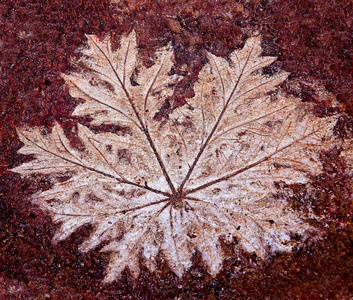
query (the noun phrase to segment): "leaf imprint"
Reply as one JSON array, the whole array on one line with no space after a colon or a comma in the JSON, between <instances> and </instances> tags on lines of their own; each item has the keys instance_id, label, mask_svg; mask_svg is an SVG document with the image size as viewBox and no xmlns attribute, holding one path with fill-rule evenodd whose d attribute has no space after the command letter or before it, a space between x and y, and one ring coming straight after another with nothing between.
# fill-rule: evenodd
<instances>
[{"instance_id":1,"label":"leaf imprint","mask_svg":"<svg viewBox=\"0 0 353 300\"><path fill-rule=\"evenodd\" d=\"M286 200L273 197L275 191L274 182L303 183L311 176L323 171L317 152L329 148L332 144L331 133L336 118L316 118L299 99L284 95L276 89L287 78L288 73L282 72L269 76L263 74L262 69L274 62L276 58L261 55L260 37L249 38L243 48L232 53L229 61L208 53L208 62L201 71L195 87L195 95L186 105L175 110L164 123L156 121L154 117L168 96L172 96L173 88L180 78L169 75L173 62L173 51L166 47L157 52L154 66L147 68L137 65L136 33L132 32L129 36L122 38L120 49L112 51L109 38L101 41L94 36L87 35L88 47L83 50L79 63L86 71L62 75L70 90L71 96L83 100L72 113L76 116L91 116L91 125L118 124L129 128L128 133L121 135L108 132L95 134L85 126L78 124L78 135L84 146L83 151L72 147L61 126L56 124L51 133L43 135L40 128L18 128L18 136L24 144L19 153L35 156L33 160L11 170L24 175L36 173L56 175L72 174L66 181L53 179L53 187L33 195L33 203L50 212L53 220L61 225L54 237L54 242L62 241L84 224L92 224L94 229L91 235L81 246L81 251L89 251L99 246L104 241L106 245L99 251L111 252L111 259L104 282L113 282L127 266L136 277L139 273L141 257L151 271L155 271L157 255L163 255L179 277L191 266L193 253L199 250L210 273L215 276L220 270L225 257L220 240L238 240L237 247L255 254L264 259L272 253L291 250L297 241L290 239L294 234L305 239L316 234L316 230L304 221L304 216L292 210Z\"/></svg>"}]
</instances>

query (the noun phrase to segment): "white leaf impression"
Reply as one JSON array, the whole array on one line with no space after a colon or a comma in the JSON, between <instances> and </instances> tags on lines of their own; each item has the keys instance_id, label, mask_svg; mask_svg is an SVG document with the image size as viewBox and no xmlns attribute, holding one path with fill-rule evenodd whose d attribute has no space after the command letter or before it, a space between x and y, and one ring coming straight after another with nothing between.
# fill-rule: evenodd
<instances>
[{"instance_id":1,"label":"white leaf impression","mask_svg":"<svg viewBox=\"0 0 353 300\"><path fill-rule=\"evenodd\" d=\"M171 95L178 78L169 74L173 63L173 52L165 47L156 54L155 64L148 68L138 65L135 32L121 39L121 48L113 52L109 39L99 40L94 36L87 36L88 44L79 61L82 71L63 76L72 96L84 101L74 109L73 115L92 117L91 125L116 124L129 128L124 134L95 133L85 126L78 124L78 136L85 148L80 150L71 145L60 125L56 124L51 133L45 133L39 128L18 128L19 137L24 144L19 153L34 155L34 159L11 170L26 176L34 173L49 174L71 174L67 180L54 180L52 188L33 195L33 202L49 213L60 226L54 237L54 242L62 241L84 224L93 224L93 232L81 246L81 251L89 251L105 243L100 251L112 253L104 282L113 282L127 266L131 273L137 277L142 262L153 272L156 268L157 255L162 255L179 277L191 266L194 253L199 250L210 274L217 275L225 258L221 240L239 242L235 247L251 252L264 259L272 253L291 250L298 241L291 238L294 234L305 239L317 235L315 229L305 222L305 217L292 209L287 201L273 196L276 192L274 182L303 183L311 176L323 171L317 153L332 146L331 132L336 118L318 118L298 99L284 95L276 89L287 78L288 73L282 72L269 76L261 70L275 61L275 57L261 56L260 36L249 38L243 48L232 53L228 60L208 54L208 62L201 71L195 87L195 97L188 100L188 104L178 108L162 123L154 118L167 97Z\"/></svg>"}]
</instances>

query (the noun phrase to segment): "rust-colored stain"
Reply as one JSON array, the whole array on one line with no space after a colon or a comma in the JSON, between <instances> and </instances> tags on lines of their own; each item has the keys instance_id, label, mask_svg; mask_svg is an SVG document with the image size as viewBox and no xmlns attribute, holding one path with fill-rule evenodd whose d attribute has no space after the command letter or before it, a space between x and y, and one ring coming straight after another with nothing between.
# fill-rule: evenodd
<instances>
[{"instance_id":1,"label":"rust-colored stain","mask_svg":"<svg viewBox=\"0 0 353 300\"><path fill-rule=\"evenodd\" d=\"M344 1L234 1L172 1L117 1L113 4L106 1L16 1L0 3L0 113L1 150L0 161L0 298L7 299L246 299L266 298L277 299L348 299L352 296L353 240L352 169L347 163L347 154L341 156L342 146L321 153L320 158L325 173L312 177L310 184L286 184L278 181L278 196L287 199L293 209L300 211L307 209L321 217L319 226L325 235L313 243L302 245L290 253L281 253L266 262L242 250L235 255L230 244L224 243L223 247L229 258L225 261L219 274L210 276L199 252L192 257L192 267L180 278L174 274L166 261L162 259L155 261L158 272L154 273L142 265L137 279L125 270L117 282L102 284L110 255L93 250L86 253L79 251L79 245L88 239L94 228L88 224L82 227L67 239L53 246L52 239L58 227L44 211L31 203L30 197L37 191L51 189L51 183L46 176L34 176L25 179L8 170L28 161L32 158L16 153L23 146L14 128L26 126L44 126L51 130L55 121L61 125L72 145L79 148L80 142L72 130L77 122L88 125L91 119L71 115L79 101L71 97L60 74L75 71L76 66L70 63L81 55L77 49L85 44L85 34L94 34L100 37L111 35L114 49L119 49L121 36L135 30L141 63L147 67L152 66L155 51L171 42L175 57L174 73L183 77L156 117L162 122L176 108L182 106L195 95L194 88L201 70L208 62L206 51L225 58L236 49L242 49L247 38L259 32L263 37L264 56L278 56L278 60L265 69L265 74L272 75L280 71L291 72L289 79L281 86L287 93L313 105L313 112L317 118L339 117L334 129L336 145L346 145L352 137L353 102L352 21L353 8L350 2ZM106 126L103 131L123 131L127 128Z\"/></svg>"}]
</instances>

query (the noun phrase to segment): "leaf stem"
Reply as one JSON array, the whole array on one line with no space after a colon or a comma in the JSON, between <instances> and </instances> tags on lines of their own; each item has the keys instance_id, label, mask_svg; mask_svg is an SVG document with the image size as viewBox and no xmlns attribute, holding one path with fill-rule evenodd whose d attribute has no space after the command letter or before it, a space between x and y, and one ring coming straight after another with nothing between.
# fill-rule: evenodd
<instances>
[{"instance_id":1,"label":"leaf stem","mask_svg":"<svg viewBox=\"0 0 353 300\"><path fill-rule=\"evenodd\" d=\"M161 157L158 152L152 139L149 132L147 125L145 125L139 114L137 109L128 91L127 90L125 85L120 78L116 70L109 59L106 54L93 39L92 41L105 57L119 82L128 100L130 105L133 110L138 121L148 141L159 164L163 174L173 194L174 193L176 192L175 188L166 170L166 168ZM150 87L149 92L151 88L152 87ZM147 100L146 98L145 101Z\"/></svg>"},{"instance_id":2,"label":"leaf stem","mask_svg":"<svg viewBox=\"0 0 353 300\"><path fill-rule=\"evenodd\" d=\"M121 214L125 214L129 212L138 210L139 209L143 209L143 208L158 204L166 202L170 199L169 198L165 198L158 201L153 202L128 209L116 211L111 213L85 214L72 214L58 213L54 212L54 214L59 215L75 217L83 217L102 216L108 216L115 215L121 213ZM171 203L166 203L168 204L164 205L161 211L165 209Z\"/></svg>"},{"instance_id":3,"label":"leaf stem","mask_svg":"<svg viewBox=\"0 0 353 300\"><path fill-rule=\"evenodd\" d=\"M141 185L137 183L130 181L126 179L123 179L88 166L87 166L82 162L77 162L57 154L47 149L40 146L32 140L26 136L23 132L19 131L20 134L24 137L30 142L43 151L44 151L54 156L70 163L88 170L102 175L116 180L120 183L125 184L132 185L152 192L157 194L161 194L167 197L170 197L171 195L170 193L164 192L150 187L146 185ZM71 156L75 157L69 152Z\"/></svg>"},{"instance_id":4,"label":"leaf stem","mask_svg":"<svg viewBox=\"0 0 353 300\"><path fill-rule=\"evenodd\" d=\"M301 138L296 140L289 144L281 148L280 148L271 154L267 156L238 170L214 180L210 181L195 188L188 190L184 192L184 195L186 195L199 191L223 181L225 181L242 173L270 159L275 155L279 153L299 142L316 133L318 131L314 131L309 134L306 135Z\"/></svg>"},{"instance_id":5,"label":"leaf stem","mask_svg":"<svg viewBox=\"0 0 353 300\"><path fill-rule=\"evenodd\" d=\"M251 55L252 50L251 50L243 67L241 73L240 73L236 82L223 108L206 140L201 147L197 155L188 171L188 172L178 189L179 190L181 191L188 180L202 155L204 151L207 147L210 141L217 129L222 119L223 115L224 115L233 96L238 86L244 72L246 66L248 62ZM217 67L216 65L216 67L220 78L221 78L221 76Z\"/></svg>"}]
</instances>

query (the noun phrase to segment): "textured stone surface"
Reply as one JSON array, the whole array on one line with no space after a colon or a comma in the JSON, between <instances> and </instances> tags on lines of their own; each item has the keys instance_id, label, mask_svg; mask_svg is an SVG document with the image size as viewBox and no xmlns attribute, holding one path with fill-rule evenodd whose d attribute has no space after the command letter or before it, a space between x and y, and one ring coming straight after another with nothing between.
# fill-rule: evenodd
<instances>
[{"instance_id":1,"label":"textured stone surface","mask_svg":"<svg viewBox=\"0 0 353 300\"><path fill-rule=\"evenodd\" d=\"M38 177L27 180L5 170L21 164L26 158L15 153L22 146L15 132L15 126L45 125L50 129L56 120L61 123L72 143L77 146L79 142L71 130L77 119L69 115L77 104L69 95L59 74L73 69L69 63L70 57L77 55L76 49L85 42L84 34L114 35L118 47L119 35L132 29L136 30L139 48L144 64L148 66L155 50L171 41L177 58L176 72L187 73L186 79L179 84L173 96L173 103L180 105L193 95L193 84L206 60L204 49L216 55L226 55L243 44L248 35L257 30L263 34L265 54L279 57L276 63L266 71L270 74L280 69L291 72L290 80L284 88L290 93L316 105L314 111L319 116L327 116L336 111L341 115L336 128L337 139L352 136L352 42L351 3L347 1L250 1L238 2L192 1L186 3L155 1L128 1L113 7L104 1L14 1L0 3L0 60L1 68L0 99L1 115L0 124L1 140L0 169L0 266L2 295L11 299L41 299L49 296L55 299L107 299L115 297L130 299L166 298L205 299L253 298L259 297L276 298L301 298L348 299L352 294L352 244L353 238L351 177L338 148L321 155L326 173L313 179L313 185L281 185L280 189L295 208L311 207L317 214L323 216L322 225L327 237L317 243L300 249L294 254L279 255L265 265L250 255L244 253L226 261L220 274L215 278L210 278L198 254L193 259L193 267L181 280L171 273L164 261L158 261L159 275L150 274L146 268L136 280L126 273L120 281L111 285L100 286L109 257L94 251L84 254L77 249L93 228L85 226L67 240L54 246L50 243L56 227L43 212L31 204L29 198L39 187L48 187L49 183L45 178ZM333 95L323 101L319 96L322 86ZM167 101L160 117L169 113L172 105ZM4 291L4 286L12 286L8 291ZM107 127L112 131L122 129Z\"/></svg>"}]
</instances>

